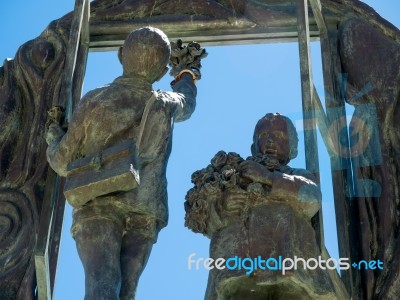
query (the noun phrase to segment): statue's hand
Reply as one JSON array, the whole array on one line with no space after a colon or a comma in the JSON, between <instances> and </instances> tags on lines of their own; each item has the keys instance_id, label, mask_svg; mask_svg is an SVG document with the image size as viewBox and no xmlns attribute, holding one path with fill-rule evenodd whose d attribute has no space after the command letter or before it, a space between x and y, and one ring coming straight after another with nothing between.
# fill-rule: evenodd
<instances>
[{"instance_id":1,"label":"statue's hand","mask_svg":"<svg viewBox=\"0 0 400 300\"><path fill-rule=\"evenodd\" d=\"M224 193L223 206L224 210L231 214L238 215L242 212L248 200L248 193L243 190L233 190L231 191L227 191Z\"/></svg>"},{"instance_id":2,"label":"statue's hand","mask_svg":"<svg viewBox=\"0 0 400 300\"><path fill-rule=\"evenodd\" d=\"M201 59L206 58L207 54L206 50L202 48L199 43L193 42L189 43L187 46L183 46L182 40L178 40L177 42L171 42L171 55L169 64L171 68L170 73L175 78L175 82L179 80L181 75L186 72L190 73L195 81L201 78L200 68L201 70Z\"/></svg>"},{"instance_id":3,"label":"statue's hand","mask_svg":"<svg viewBox=\"0 0 400 300\"><path fill-rule=\"evenodd\" d=\"M271 185L272 177L271 179L272 173L271 171L270 171L264 166L256 162L248 160L244 160L239 166L239 170L241 177L251 180L252 182L256 182L268 185Z\"/></svg>"},{"instance_id":4,"label":"statue's hand","mask_svg":"<svg viewBox=\"0 0 400 300\"><path fill-rule=\"evenodd\" d=\"M64 109L60 106L56 106L47 111L48 117L46 124L46 128L47 128L51 125L50 124L54 123L58 125L61 125L64 119Z\"/></svg>"},{"instance_id":5,"label":"statue's hand","mask_svg":"<svg viewBox=\"0 0 400 300\"><path fill-rule=\"evenodd\" d=\"M46 134L46 141L48 145L54 144L55 143L59 141L65 133L63 129L57 124L56 123L52 123L49 127Z\"/></svg>"}]
</instances>

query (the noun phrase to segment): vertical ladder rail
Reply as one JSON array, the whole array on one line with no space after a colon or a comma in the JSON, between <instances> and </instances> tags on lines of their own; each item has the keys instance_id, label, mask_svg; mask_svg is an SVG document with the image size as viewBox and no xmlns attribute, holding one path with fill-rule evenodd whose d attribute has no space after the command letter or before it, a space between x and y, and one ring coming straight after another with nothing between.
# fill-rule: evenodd
<instances>
[{"instance_id":1,"label":"vertical ladder rail","mask_svg":"<svg viewBox=\"0 0 400 300\"><path fill-rule=\"evenodd\" d=\"M319 170L319 163L317 137L316 126L316 116L313 102L314 100L314 86L312 76L310 45L309 23L308 14L308 0L297 0L297 16L298 38L300 62L301 87L302 97L303 120L306 168L316 176L318 183L320 179ZM317 239L321 249L324 247L324 238L323 225L322 210L319 210L318 214L313 219L313 226L317 233Z\"/></svg>"},{"instance_id":2,"label":"vertical ladder rail","mask_svg":"<svg viewBox=\"0 0 400 300\"><path fill-rule=\"evenodd\" d=\"M355 237L352 231L351 210L352 185L353 185L351 176L348 176L351 166L349 159L350 155L348 139L339 138L342 128L348 132L344 99L341 93L340 62L339 54L337 50L337 30L336 25L331 31L329 28L322 13L322 8L320 0L310 0L311 5L320 33L320 37L326 104L326 117L333 148L329 150L331 161L331 167L332 181L334 188L334 194L339 253L340 257L354 258L355 252L352 247L351 241L355 242ZM341 278L346 287L348 294L356 298L356 286L359 279L357 274L350 269L341 271Z\"/></svg>"},{"instance_id":3,"label":"vertical ladder rail","mask_svg":"<svg viewBox=\"0 0 400 300\"><path fill-rule=\"evenodd\" d=\"M65 206L65 198L62 193L64 182L49 166L40 220L37 240L34 254L37 285L37 296L39 300L51 300L53 295L59 250ZM89 48L89 28L90 6L89 0L76 0L75 4L73 17L71 25L69 41L67 48L63 81L59 101L54 105L66 105L66 120L70 121L74 104L73 99L80 98L86 66L87 55ZM77 61L81 64L76 68Z\"/></svg>"},{"instance_id":4,"label":"vertical ladder rail","mask_svg":"<svg viewBox=\"0 0 400 300\"><path fill-rule=\"evenodd\" d=\"M306 168L313 173L319 178L319 168L318 153L316 129L314 108L313 101L313 84L311 66L310 44L310 40L308 20L308 9L307 0L297 0L297 10L298 32L301 80L302 102L304 125L304 133L306 153Z\"/></svg>"}]
</instances>

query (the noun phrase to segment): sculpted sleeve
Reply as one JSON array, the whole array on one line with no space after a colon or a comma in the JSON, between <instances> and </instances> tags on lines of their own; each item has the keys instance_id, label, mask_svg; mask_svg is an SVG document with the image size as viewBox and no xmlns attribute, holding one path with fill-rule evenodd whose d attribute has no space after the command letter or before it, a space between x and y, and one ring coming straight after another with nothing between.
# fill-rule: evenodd
<instances>
[{"instance_id":1,"label":"sculpted sleeve","mask_svg":"<svg viewBox=\"0 0 400 300\"><path fill-rule=\"evenodd\" d=\"M178 107L175 116L175 121L177 122L184 121L190 118L191 114L195 111L196 101L197 89L192 79L192 75L185 73L178 82L177 81L173 87L173 91L177 93L178 102Z\"/></svg>"},{"instance_id":2,"label":"sculpted sleeve","mask_svg":"<svg viewBox=\"0 0 400 300\"><path fill-rule=\"evenodd\" d=\"M320 189L313 175L306 170L300 169L291 169L289 173L273 172L271 195L273 197L277 197L291 202L300 208L307 216L311 218L317 213L321 206L321 199L322 197Z\"/></svg>"}]
</instances>

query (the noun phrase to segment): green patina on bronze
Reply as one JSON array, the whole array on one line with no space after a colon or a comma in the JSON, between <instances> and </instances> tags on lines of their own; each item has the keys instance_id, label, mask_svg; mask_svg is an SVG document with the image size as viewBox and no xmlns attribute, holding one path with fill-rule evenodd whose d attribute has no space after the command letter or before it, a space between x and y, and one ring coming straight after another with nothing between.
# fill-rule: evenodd
<instances>
[{"instance_id":1,"label":"green patina on bronze","mask_svg":"<svg viewBox=\"0 0 400 300\"><path fill-rule=\"evenodd\" d=\"M47 111L56 106L67 108L67 101L78 102L86 64L87 50L98 51L117 50L132 30L150 25L160 28L172 39L182 39L184 43L195 40L204 45L227 45L290 41L298 41L298 31L296 5L302 1L257 0L211 1L200 0L177 1L97 0L90 2L90 24L85 21L89 16L83 9L82 41L77 44L78 26L70 26L76 18L72 12L52 22L39 37L22 45L13 60L5 61L0 70L0 219L3 227L11 230L0 231L0 237L5 246L0 254L0 261L9 261L0 268L0 297L6 299L34 299L35 284L34 248L39 249L35 267L49 273L49 284L37 277L40 292L45 285L53 286L60 235L60 222L50 225L51 213L47 208L55 207L55 216L63 216L62 185L54 185L58 180L45 163L46 148L45 135L48 122ZM353 261L379 259L387 266L383 271L343 272L342 276L348 292L355 299L396 299L400 293L400 251L398 193L400 165L398 157L399 141L397 125L398 114L400 55L400 31L366 5L357 0L310 0L308 11L309 35L311 39L320 39L324 66L325 88L332 97L326 100L326 111L323 116L316 114L326 145L331 149L332 179L334 183L340 254L343 258L350 256ZM351 125L354 135L350 135L349 145L356 143L355 136L365 140L353 148L339 143L341 126L337 120L343 120L345 100L356 107ZM138 219L139 225L128 216L126 223L129 228L153 226L149 218ZM76 159L87 153L96 154L104 145L93 143L92 147L84 147L76 153ZM117 87L128 91L135 87L122 78L112 83ZM135 102L132 108L136 113L133 121L138 124L143 106ZM341 73L348 73L346 94L342 89ZM117 134L109 140L110 146L126 136ZM77 50L76 63L69 63L71 57L75 46ZM154 238L154 234L144 234L143 244ZM165 128L154 129L159 139L165 132ZM122 104L116 108L114 119L121 117L117 109L127 109ZM142 96L150 97L151 88L147 86ZM373 145L360 154L360 145ZM348 177L346 169L351 168L355 178ZM77 12L84 6L84 1L78 1ZM88 125L90 118L82 117L82 124ZM181 81L192 80L187 73ZM14 215L15 206L23 213ZM305 38L300 36L300 43L307 44ZM24 260L19 259L19 253L24 253ZM355 194L346 193L354 187ZM361 98L357 96L360 91L365 91ZM69 122L71 112L66 113ZM10 224L8 216L14 216ZM150 232L157 232L157 226ZM49 201L53 197L56 203Z\"/></svg>"}]
</instances>

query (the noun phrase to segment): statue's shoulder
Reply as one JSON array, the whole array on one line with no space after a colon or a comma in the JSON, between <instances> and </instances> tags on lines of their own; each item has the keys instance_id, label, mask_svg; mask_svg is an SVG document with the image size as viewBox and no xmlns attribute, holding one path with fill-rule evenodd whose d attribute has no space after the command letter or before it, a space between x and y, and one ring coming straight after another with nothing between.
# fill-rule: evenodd
<instances>
[{"instance_id":1,"label":"statue's shoulder","mask_svg":"<svg viewBox=\"0 0 400 300\"><path fill-rule=\"evenodd\" d=\"M101 95L107 90L110 88L110 85L105 85L91 90L86 93L82 98L80 102L85 101L92 101Z\"/></svg>"},{"instance_id":2,"label":"statue's shoulder","mask_svg":"<svg viewBox=\"0 0 400 300\"><path fill-rule=\"evenodd\" d=\"M168 101L172 102L177 101L179 94L175 92L167 91L157 90L157 99L159 100Z\"/></svg>"},{"instance_id":3,"label":"statue's shoulder","mask_svg":"<svg viewBox=\"0 0 400 300\"><path fill-rule=\"evenodd\" d=\"M307 174L311 174L310 172L305 169L299 168L294 168L287 166L286 166L281 170L285 173L292 175L298 175Z\"/></svg>"},{"instance_id":4,"label":"statue's shoulder","mask_svg":"<svg viewBox=\"0 0 400 300\"><path fill-rule=\"evenodd\" d=\"M310 179L314 179L314 175L309 171L305 169L299 168L292 168L288 166L286 166L280 170L283 171L281 172L291 175L298 176L302 176Z\"/></svg>"},{"instance_id":5,"label":"statue's shoulder","mask_svg":"<svg viewBox=\"0 0 400 300\"><path fill-rule=\"evenodd\" d=\"M288 166L286 166L284 170L281 170L282 172L290 175L299 176L306 178L315 182L316 180L314 174L309 171L305 169L297 168L292 168Z\"/></svg>"},{"instance_id":6,"label":"statue's shoulder","mask_svg":"<svg viewBox=\"0 0 400 300\"><path fill-rule=\"evenodd\" d=\"M94 89L87 92L82 98L79 103L79 105L89 105L89 104L98 102L99 98L102 98L106 96L105 93L109 93L112 86L109 84Z\"/></svg>"},{"instance_id":7,"label":"statue's shoulder","mask_svg":"<svg viewBox=\"0 0 400 300\"><path fill-rule=\"evenodd\" d=\"M157 90L157 101L158 101L164 105L166 105L172 107L177 107L177 105L181 105L183 103L184 99L183 95L180 94L175 92L165 91Z\"/></svg>"}]
</instances>

